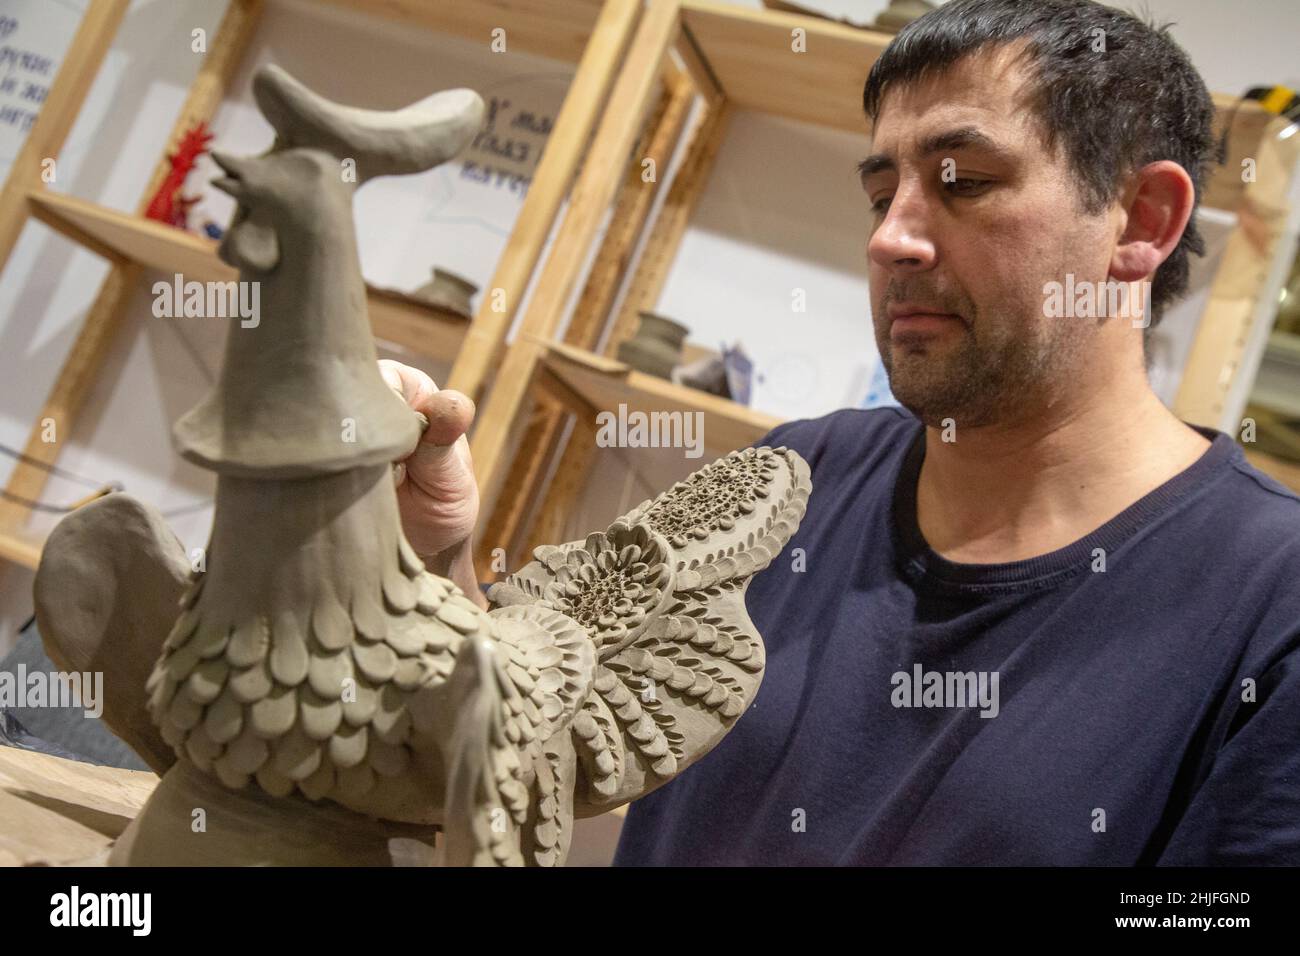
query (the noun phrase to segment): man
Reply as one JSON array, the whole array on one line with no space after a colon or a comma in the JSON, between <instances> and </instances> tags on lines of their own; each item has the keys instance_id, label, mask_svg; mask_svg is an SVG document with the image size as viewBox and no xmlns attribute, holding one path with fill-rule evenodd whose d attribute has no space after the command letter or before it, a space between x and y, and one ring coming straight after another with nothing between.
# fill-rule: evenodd
<instances>
[{"instance_id":1,"label":"man","mask_svg":"<svg viewBox=\"0 0 1300 956\"><path fill-rule=\"evenodd\" d=\"M874 142L860 169L870 211L869 280L876 340L902 410L847 411L779 426L762 443L794 447L812 466L813 498L791 548L802 548L807 566L781 559L751 582L747 607L768 648L765 679L750 708L711 755L630 808L616 862L626 864L1300 864L1300 498L1247 465L1231 436L1181 423L1150 391L1144 359L1144 313L1154 318L1186 287L1188 254L1202 251L1191 219L1211 146L1211 104L1201 79L1166 33L1088 0L955 0L904 29L872 68L863 99ZM1061 315L1050 290L1094 288L1093 305ZM1130 307L1118 316L1101 307L1107 296Z\"/></svg>"}]
</instances>

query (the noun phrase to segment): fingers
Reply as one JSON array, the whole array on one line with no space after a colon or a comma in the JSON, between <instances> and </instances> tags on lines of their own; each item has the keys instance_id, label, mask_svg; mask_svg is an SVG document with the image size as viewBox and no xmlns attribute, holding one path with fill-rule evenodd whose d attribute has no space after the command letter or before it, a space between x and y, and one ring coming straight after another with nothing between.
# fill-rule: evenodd
<instances>
[{"instance_id":1,"label":"fingers","mask_svg":"<svg viewBox=\"0 0 1300 956\"><path fill-rule=\"evenodd\" d=\"M421 370L389 359L380 359L378 363L381 374L387 384L414 410L419 410L418 404L439 390L429 375ZM394 484L401 487L407 478L408 468L404 460L394 463Z\"/></svg>"},{"instance_id":2,"label":"fingers","mask_svg":"<svg viewBox=\"0 0 1300 956\"><path fill-rule=\"evenodd\" d=\"M418 411L422 411L420 404L425 398L438 392L438 388L430 376L422 370L388 359L380 359L379 364L381 374L389 386L403 398L409 406Z\"/></svg>"},{"instance_id":3,"label":"fingers","mask_svg":"<svg viewBox=\"0 0 1300 956\"><path fill-rule=\"evenodd\" d=\"M476 411L474 403L466 395L454 390L439 390L422 398L420 404L413 406L428 418L429 426L422 435L421 445L450 446L468 431Z\"/></svg>"},{"instance_id":4,"label":"fingers","mask_svg":"<svg viewBox=\"0 0 1300 956\"><path fill-rule=\"evenodd\" d=\"M405 461L402 478L412 477L419 486L432 493L458 487L472 472L468 445L464 435L474 415L474 405L468 397L456 391L442 390L428 397L419 409L429 418L429 424L413 452Z\"/></svg>"},{"instance_id":5,"label":"fingers","mask_svg":"<svg viewBox=\"0 0 1300 956\"><path fill-rule=\"evenodd\" d=\"M421 370L392 360L379 360L380 371L388 385L414 410L424 415L429 423L412 455L395 465L394 480L400 487L413 471L427 480L431 476L444 474L454 460L466 469L472 469L467 442L462 440L473 421L477 407L469 397L456 390L440 390L430 376Z\"/></svg>"}]
</instances>

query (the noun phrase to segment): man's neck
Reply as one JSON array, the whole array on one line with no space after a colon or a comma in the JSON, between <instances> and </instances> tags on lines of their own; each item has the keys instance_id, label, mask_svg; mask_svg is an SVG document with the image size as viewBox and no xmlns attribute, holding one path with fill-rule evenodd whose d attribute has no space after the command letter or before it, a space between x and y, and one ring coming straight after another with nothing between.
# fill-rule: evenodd
<instances>
[{"instance_id":1,"label":"man's neck","mask_svg":"<svg viewBox=\"0 0 1300 956\"><path fill-rule=\"evenodd\" d=\"M946 559L964 563L1001 563L1043 555L1079 540L1194 463L1210 445L1206 439L1177 419L1146 386L1122 402L1102 391L1083 404L1005 426L995 425L962 431L958 422L953 441L944 441L943 429L927 428L925 457L917 487L917 523L930 548Z\"/></svg>"}]
</instances>

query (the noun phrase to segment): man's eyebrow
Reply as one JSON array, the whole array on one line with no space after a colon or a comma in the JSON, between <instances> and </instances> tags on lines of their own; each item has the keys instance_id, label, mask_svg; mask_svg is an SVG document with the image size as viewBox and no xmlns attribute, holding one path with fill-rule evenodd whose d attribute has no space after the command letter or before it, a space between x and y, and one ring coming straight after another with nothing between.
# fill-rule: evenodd
<instances>
[{"instance_id":1,"label":"man's eyebrow","mask_svg":"<svg viewBox=\"0 0 1300 956\"><path fill-rule=\"evenodd\" d=\"M880 172L896 169L896 164L892 157L883 153L875 153L860 161L857 168L859 176L863 181L870 176Z\"/></svg>"},{"instance_id":2,"label":"man's eyebrow","mask_svg":"<svg viewBox=\"0 0 1300 956\"><path fill-rule=\"evenodd\" d=\"M939 152L950 152L965 148L977 148L999 155L1006 155L1008 150L992 138L975 127L968 126L933 134L921 142L920 152L923 157ZM857 168L859 177L864 180L868 177L880 172L891 171L897 168L896 162L891 155L884 153L875 153L860 161Z\"/></svg>"}]
</instances>

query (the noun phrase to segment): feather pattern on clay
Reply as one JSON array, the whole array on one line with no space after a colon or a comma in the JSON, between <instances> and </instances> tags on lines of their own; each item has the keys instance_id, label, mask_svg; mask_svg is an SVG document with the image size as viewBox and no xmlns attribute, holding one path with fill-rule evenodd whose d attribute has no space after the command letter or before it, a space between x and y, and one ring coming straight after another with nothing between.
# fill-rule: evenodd
<instances>
[{"instance_id":1,"label":"feather pattern on clay","mask_svg":"<svg viewBox=\"0 0 1300 956\"><path fill-rule=\"evenodd\" d=\"M284 795L296 791L312 800L332 798L348 803L363 797L384 779L403 773L411 762L413 748L432 745L415 733L407 705L415 691L440 686L451 672L459 641L483 627L484 613L449 582L429 573L399 533L377 577L365 576L350 593L321 587L310 605L267 608L201 600L206 574L196 573L182 599L182 609L147 686L150 711L168 743L202 769L216 774L229 787L239 789L254 780L271 794Z\"/></svg>"},{"instance_id":2,"label":"feather pattern on clay","mask_svg":"<svg viewBox=\"0 0 1300 956\"><path fill-rule=\"evenodd\" d=\"M535 549L533 562L490 590L490 599L504 607L539 606L562 612L585 627L599 655L591 692L570 725L578 772L575 803L579 816L597 812L647 793L707 753L748 706L761 680L764 663L763 644L743 607L748 580L772 561L799 526L812 488L808 468L800 456L786 449L762 447L736 451L703 468L584 541Z\"/></svg>"},{"instance_id":3,"label":"feather pattern on clay","mask_svg":"<svg viewBox=\"0 0 1300 956\"><path fill-rule=\"evenodd\" d=\"M443 824L449 863L558 866L569 852L574 816L597 813L650 791L708 752L747 708L763 675L764 647L744 609L744 591L752 575L770 563L799 525L811 487L805 462L787 449L742 450L720 459L581 542L537 549L535 560L489 592L497 607L485 613L450 582L428 573L394 523L380 521L361 573L321 577L303 601L292 565L275 564L274 585L258 589L243 568L194 575L148 684L149 710L168 744L182 757L234 789L254 785L273 795L332 800L375 816ZM374 495L379 514L390 506L378 482L362 496ZM210 590L244 587L243 601ZM339 482L338 495L351 501L357 487ZM351 529L339 527L327 533L345 541ZM219 548L208 559L220 566Z\"/></svg>"}]
</instances>

